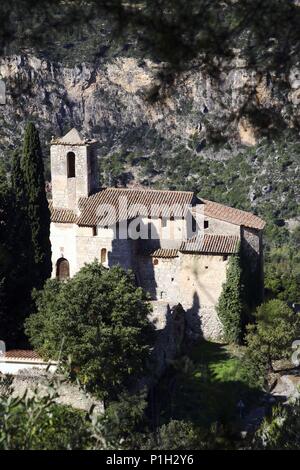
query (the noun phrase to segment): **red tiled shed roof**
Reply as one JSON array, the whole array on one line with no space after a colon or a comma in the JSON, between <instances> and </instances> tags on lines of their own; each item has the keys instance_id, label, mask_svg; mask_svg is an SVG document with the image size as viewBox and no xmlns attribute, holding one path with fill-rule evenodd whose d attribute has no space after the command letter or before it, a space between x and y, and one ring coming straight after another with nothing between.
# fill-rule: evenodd
<instances>
[{"instance_id":1,"label":"red tiled shed roof","mask_svg":"<svg viewBox=\"0 0 300 470\"><path fill-rule=\"evenodd\" d=\"M49 201L49 205L51 220L52 222L65 223L77 223L78 218L74 211L70 210L71 209L58 208L54 208L53 205L52 201Z\"/></svg>"},{"instance_id":2,"label":"red tiled shed roof","mask_svg":"<svg viewBox=\"0 0 300 470\"><path fill-rule=\"evenodd\" d=\"M201 199L201 201L205 204L204 209L204 215L231 223L233 224L261 230L265 227L265 223L262 219L255 215L249 212L234 208L218 203L209 200Z\"/></svg>"},{"instance_id":3,"label":"red tiled shed roof","mask_svg":"<svg viewBox=\"0 0 300 470\"><path fill-rule=\"evenodd\" d=\"M189 240L182 242L180 249L180 251L185 252L190 252L222 254L232 254L238 252L239 242L239 236L206 234L204 235L197 236Z\"/></svg>"},{"instance_id":4,"label":"red tiled shed roof","mask_svg":"<svg viewBox=\"0 0 300 470\"><path fill-rule=\"evenodd\" d=\"M5 358L16 359L20 359L24 360L25 359L34 360L38 360L38 361L42 360L38 354L34 351L30 350L8 350L10 351L6 351L4 355Z\"/></svg>"},{"instance_id":5,"label":"red tiled shed roof","mask_svg":"<svg viewBox=\"0 0 300 470\"><path fill-rule=\"evenodd\" d=\"M178 257L178 249L160 248L159 248L152 251L143 251L142 254L147 255L151 257L162 258L173 258Z\"/></svg>"}]
</instances>

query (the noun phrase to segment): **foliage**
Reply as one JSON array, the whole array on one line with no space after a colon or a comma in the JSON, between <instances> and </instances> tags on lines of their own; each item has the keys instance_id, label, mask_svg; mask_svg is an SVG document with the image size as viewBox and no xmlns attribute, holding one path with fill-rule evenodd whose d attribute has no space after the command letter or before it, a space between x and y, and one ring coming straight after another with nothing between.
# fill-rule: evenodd
<instances>
[{"instance_id":1,"label":"foliage","mask_svg":"<svg viewBox=\"0 0 300 470\"><path fill-rule=\"evenodd\" d=\"M116 401L111 402L106 408L104 414L100 416L94 415L91 416L91 422L95 448L101 449L128 450L138 449L142 446L143 442L149 431L147 420L145 416L145 412L147 405L145 390L134 395L126 392L121 394Z\"/></svg>"},{"instance_id":2,"label":"foliage","mask_svg":"<svg viewBox=\"0 0 300 470\"><path fill-rule=\"evenodd\" d=\"M212 448L225 448L232 447L234 439L233 433L238 417L237 403L242 399L248 410L259 397L260 393L255 386L250 387L245 376L242 372L242 351L240 347L230 347L202 340L198 342L182 357L175 361L170 366L157 386L155 392L155 396L157 400L156 407L160 412L154 419L159 425L166 424L171 420L175 420L191 422L200 432L202 445L208 445Z\"/></svg>"},{"instance_id":3,"label":"foliage","mask_svg":"<svg viewBox=\"0 0 300 470\"><path fill-rule=\"evenodd\" d=\"M24 209L27 217L30 228L33 260L33 267L31 275L34 275L34 285L37 287L42 287L45 280L50 277L52 268L51 261L50 228L50 213L45 191L44 168L39 136L38 132L33 123L29 122L26 127L25 132L23 152L17 182L21 187L24 193L25 205Z\"/></svg>"},{"instance_id":4,"label":"foliage","mask_svg":"<svg viewBox=\"0 0 300 470\"><path fill-rule=\"evenodd\" d=\"M271 300L259 306L256 312L256 324L248 325L246 339L247 348L243 362L243 370L251 383L267 387L267 373L273 370L273 361L290 358L292 354L292 343L299 336L300 330L300 319L285 302L278 300Z\"/></svg>"},{"instance_id":5,"label":"foliage","mask_svg":"<svg viewBox=\"0 0 300 470\"><path fill-rule=\"evenodd\" d=\"M270 417L266 418L261 425L256 434L253 445L254 449L277 450L300 450L300 403L298 398L296 401L292 401L285 406L281 405L274 408Z\"/></svg>"},{"instance_id":6,"label":"foliage","mask_svg":"<svg viewBox=\"0 0 300 470\"><path fill-rule=\"evenodd\" d=\"M26 391L24 395L20 397L14 397L11 393L7 394L0 394L0 412L1 416L0 427L0 449L5 450L51 450L74 449L82 449L88 446L92 442L88 426L89 422L85 417L84 413L65 406L56 404L57 391L53 383L49 385L44 393L39 393L37 388L30 392Z\"/></svg>"},{"instance_id":7,"label":"foliage","mask_svg":"<svg viewBox=\"0 0 300 470\"><path fill-rule=\"evenodd\" d=\"M293 303L300 303L300 267L299 244L298 238L300 231L300 227L297 228L295 230L288 234L287 239L281 243L270 248L267 254L267 261L265 273L265 288L266 286L268 296Z\"/></svg>"},{"instance_id":8,"label":"foliage","mask_svg":"<svg viewBox=\"0 0 300 470\"><path fill-rule=\"evenodd\" d=\"M19 47L23 44L27 47L45 47L51 40L64 38L64 42L72 49L80 37L84 38L88 31L83 29L82 25L87 24L91 27L95 18L99 19L109 16L114 34L125 37L133 31L137 31L141 40L158 60L170 63L175 70L186 69L194 59L201 57L201 62L214 70L224 60L232 58L233 48L238 48L249 66L259 66L262 71L287 63L298 51L297 27L299 20L299 11L292 0L270 0L266 3L256 0L231 2L192 0L188 4L183 0L145 0L141 5L133 1L113 0L109 2L94 0L86 1L83 8L81 1L66 2L43 0L19 0L14 3L13 7L6 1L1 4L0 17L4 26L0 38L0 43L3 47L3 41L17 43ZM99 45L92 43L95 57L99 52ZM44 24L49 25L45 31Z\"/></svg>"},{"instance_id":9,"label":"foliage","mask_svg":"<svg viewBox=\"0 0 300 470\"><path fill-rule=\"evenodd\" d=\"M161 426L154 435L151 435L144 447L153 450L198 450L206 448L206 441L202 442L203 435L202 437L199 429L189 422L176 420L171 420L170 422Z\"/></svg>"},{"instance_id":10,"label":"foliage","mask_svg":"<svg viewBox=\"0 0 300 470\"><path fill-rule=\"evenodd\" d=\"M35 297L37 310L26 322L26 331L34 348L46 357L57 358L61 349L61 358L65 363L70 354L73 366L73 378L77 377L90 390L103 399L115 399L131 381L145 372L145 361L148 359L153 338L153 328L148 318L150 307L141 288L136 288L133 277L118 266L108 270L96 261L84 267L71 279L66 282L51 280L46 281L44 290L37 292Z\"/></svg>"},{"instance_id":11,"label":"foliage","mask_svg":"<svg viewBox=\"0 0 300 470\"><path fill-rule=\"evenodd\" d=\"M51 272L51 255L49 235L50 231L50 216L45 193L45 185L43 171L43 166L38 133L31 123L27 124L23 151L17 150L14 154L11 169L11 177L9 181L1 168L0 169L0 270L0 294L1 298L0 313L0 337L5 340L9 348L26 344L23 328L24 320L32 308L31 293L33 287L41 287Z\"/></svg>"},{"instance_id":12,"label":"foliage","mask_svg":"<svg viewBox=\"0 0 300 470\"><path fill-rule=\"evenodd\" d=\"M102 166L103 176L102 182L105 184L106 182L108 186L116 186L121 183L126 184L126 176L124 173L125 168L124 167L125 160L122 154L113 154L101 162Z\"/></svg>"},{"instance_id":13,"label":"foliage","mask_svg":"<svg viewBox=\"0 0 300 470\"><path fill-rule=\"evenodd\" d=\"M217 308L218 314L224 328L224 336L227 342L232 343L238 343L241 341L242 331L242 314L243 310L242 297L241 272L239 256L231 256L228 266L227 266L226 281L223 285L222 292L219 298Z\"/></svg>"}]
</instances>

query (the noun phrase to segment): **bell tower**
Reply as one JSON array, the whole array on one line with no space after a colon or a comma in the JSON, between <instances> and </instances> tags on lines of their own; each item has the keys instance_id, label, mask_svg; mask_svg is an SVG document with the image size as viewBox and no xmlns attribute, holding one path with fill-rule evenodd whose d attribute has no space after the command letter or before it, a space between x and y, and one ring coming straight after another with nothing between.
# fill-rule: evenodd
<instances>
[{"instance_id":1,"label":"bell tower","mask_svg":"<svg viewBox=\"0 0 300 470\"><path fill-rule=\"evenodd\" d=\"M60 208L78 210L78 202L81 197L86 197L93 193L99 189L97 166L97 160L95 148L96 141L82 138L77 130L74 128L63 137L52 140L50 153L51 159L52 199L54 208Z\"/></svg>"}]
</instances>

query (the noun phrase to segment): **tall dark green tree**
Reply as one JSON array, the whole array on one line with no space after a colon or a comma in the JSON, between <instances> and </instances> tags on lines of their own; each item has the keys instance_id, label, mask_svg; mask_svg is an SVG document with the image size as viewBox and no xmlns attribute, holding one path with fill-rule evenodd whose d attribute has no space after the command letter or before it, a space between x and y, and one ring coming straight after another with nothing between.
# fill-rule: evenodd
<instances>
[{"instance_id":1,"label":"tall dark green tree","mask_svg":"<svg viewBox=\"0 0 300 470\"><path fill-rule=\"evenodd\" d=\"M240 255L231 256L227 269L227 276L226 281L223 285L223 289L219 299L217 308L219 317L224 327L224 339L230 343L239 343L242 338L242 318L243 310L242 293L243 287L241 282L241 278Z\"/></svg>"},{"instance_id":2,"label":"tall dark green tree","mask_svg":"<svg viewBox=\"0 0 300 470\"><path fill-rule=\"evenodd\" d=\"M25 199L25 213L30 226L32 255L33 267L32 265L34 283L35 287L42 287L45 281L51 274L51 255L50 232L50 213L45 191L44 168L41 148L38 130L35 127L31 122L26 125L23 152L19 170L15 176L16 180L19 179L20 188L18 196Z\"/></svg>"}]
</instances>

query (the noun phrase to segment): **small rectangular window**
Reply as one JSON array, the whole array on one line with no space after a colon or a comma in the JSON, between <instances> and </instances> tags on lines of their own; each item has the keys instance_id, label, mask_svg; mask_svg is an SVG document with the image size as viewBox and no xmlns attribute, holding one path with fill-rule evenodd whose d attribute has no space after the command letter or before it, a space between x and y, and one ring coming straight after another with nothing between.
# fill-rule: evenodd
<instances>
[{"instance_id":1,"label":"small rectangular window","mask_svg":"<svg viewBox=\"0 0 300 470\"><path fill-rule=\"evenodd\" d=\"M103 249L102 247L100 255L101 263L102 264L106 263L107 259L107 251L104 247Z\"/></svg>"},{"instance_id":2,"label":"small rectangular window","mask_svg":"<svg viewBox=\"0 0 300 470\"><path fill-rule=\"evenodd\" d=\"M161 224L162 228L165 228L167 225L167 218L166 217L162 217L161 220Z\"/></svg>"},{"instance_id":3,"label":"small rectangular window","mask_svg":"<svg viewBox=\"0 0 300 470\"><path fill-rule=\"evenodd\" d=\"M93 236L96 236L97 234L97 228L95 225L93 228Z\"/></svg>"},{"instance_id":4,"label":"small rectangular window","mask_svg":"<svg viewBox=\"0 0 300 470\"><path fill-rule=\"evenodd\" d=\"M75 156L74 152L68 152L67 157L67 174L68 178L72 178L75 177Z\"/></svg>"},{"instance_id":5,"label":"small rectangular window","mask_svg":"<svg viewBox=\"0 0 300 470\"><path fill-rule=\"evenodd\" d=\"M207 229L209 226L209 222L210 221L206 220L204 222L204 229Z\"/></svg>"}]
</instances>

